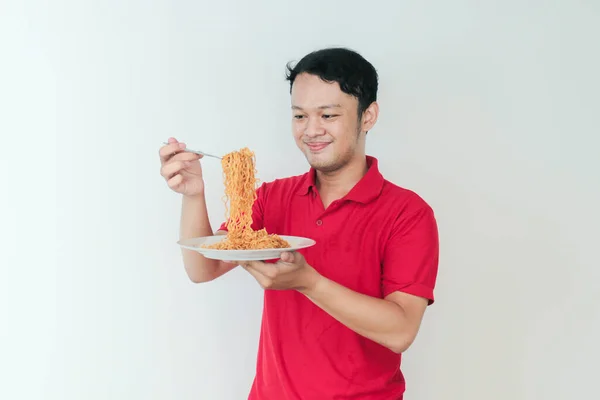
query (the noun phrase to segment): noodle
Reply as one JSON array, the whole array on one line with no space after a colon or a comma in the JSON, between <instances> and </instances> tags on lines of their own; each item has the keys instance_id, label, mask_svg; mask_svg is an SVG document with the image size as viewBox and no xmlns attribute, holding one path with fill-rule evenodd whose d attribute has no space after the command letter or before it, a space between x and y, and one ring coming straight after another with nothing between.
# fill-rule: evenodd
<instances>
[{"instance_id":1,"label":"noodle","mask_svg":"<svg viewBox=\"0 0 600 400\"><path fill-rule=\"evenodd\" d=\"M265 228L255 232L251 227L252 223L252 207L256 197L255 158L253 152L247 148L243 149L226 154L222 159L222 166L224 175L225 193L224 197L227 233L225 239L215 244L201 246L207 248L221 250L248 250L282 248L290 248L290 244L276 234L268 234ZM231 203L227 207L227 199Z\"/></svg>"}]
</instances>

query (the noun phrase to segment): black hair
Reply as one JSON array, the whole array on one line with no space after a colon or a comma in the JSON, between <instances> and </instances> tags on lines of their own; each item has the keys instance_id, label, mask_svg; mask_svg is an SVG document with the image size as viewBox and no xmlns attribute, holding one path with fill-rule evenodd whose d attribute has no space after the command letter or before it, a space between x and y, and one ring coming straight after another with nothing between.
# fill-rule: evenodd
<instances>
[{"instance_id":1,"label":"black hair","mask_svg":"<svg viewBox=\"0 0 600 400\"><path fill-rule=\"evenodd\" d=\"M318 76L325 82L337 82L343 92L357 98L358 102L358 117L361 118L363 113L371 104L377 100L378 80L378 74L372 64L355 51L345 48L326 48L309 53L305 56L293 67L288 62L286 78L290 83L290 92L291 92L294 81L299 74L306 73Z\"/></svg>"}]
</instances>

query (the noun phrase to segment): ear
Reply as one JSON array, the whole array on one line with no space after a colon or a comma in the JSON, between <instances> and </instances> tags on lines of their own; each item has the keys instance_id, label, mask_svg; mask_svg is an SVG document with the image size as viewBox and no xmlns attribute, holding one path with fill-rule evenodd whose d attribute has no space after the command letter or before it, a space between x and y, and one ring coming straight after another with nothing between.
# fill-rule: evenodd
<instances>
[{"instance_id":1,"label":"ear","mask_svg":"<svg viewBox=\"0 0 600 400\"><path fill-rule=\"evenodd\" d=\"M361 123L361 132L367 132L372 129L377 121L379 112L379 107L377 102L372 102L369 106L363 113Z\"/></svg>"}]
</instances>

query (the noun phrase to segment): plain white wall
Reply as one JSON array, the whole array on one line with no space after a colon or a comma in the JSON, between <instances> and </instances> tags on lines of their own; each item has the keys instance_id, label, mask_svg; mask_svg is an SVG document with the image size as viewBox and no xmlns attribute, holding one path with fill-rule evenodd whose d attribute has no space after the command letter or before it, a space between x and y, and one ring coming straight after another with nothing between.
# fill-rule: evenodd
<instances>
[{"instance_id":1,"label":"plain white wall","mask_svg":"<svg viewBox=\"0 0 600 400\"><path fill-rule=\"evenodd\" d=\"M420 193L436 210L441 234L441 260L436 304L428 310L420 335L404 358L409 400L575 399L596 397L600 332L598 238L600 191L599 133L600 4L594 1L402 2L381 1L332 3L267 1L46 1L4 1L0 7L0 128L3 150L0 364L0 399L243 399L253 379L262 300L260 288L242 269L209 284L195 285L186 280L177 245L180 200L160 179L157 152L161 142L173 134L193 147L220 154L246 146L255 150L261 181L304 172L308 166L291 139L288 86L284 79L284 65L319 47L347 45L363 53L379 69L381 117L368 139L368 152L379 158L386 178ZM211 221L217 226L223 216L221 171L218 162L205 160L205 172Z\"/></svg>"}]
</instances>

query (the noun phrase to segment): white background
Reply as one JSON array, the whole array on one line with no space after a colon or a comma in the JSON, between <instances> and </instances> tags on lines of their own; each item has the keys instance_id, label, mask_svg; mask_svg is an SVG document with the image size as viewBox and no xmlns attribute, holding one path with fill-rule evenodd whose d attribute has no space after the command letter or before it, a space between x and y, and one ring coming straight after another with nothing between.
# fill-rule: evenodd
<instances>
[{"instance_id":1,"label":"white background","mask_svg":"<svg viewBox=\"0 0 600 400\"><path fill-rule=\"evenodd\" d=\"M99 399L244 399L253 378L262 300L260 287L241 269L211 283L196 286L186 279L177 245L180 197L169 191L159 174L158 147L171 135L187 142L189 146L220 154L246 146L255 150L261 181L305 172L308 166L291 138L288 85L284 80L285 63L323 46L344 45L360 51L380 72L380 121L368 137L367 152L379 158L386 178L421 194L435 209L440 227L441 259L435 305L428 310L419 337L404 359L408 400L451 399L461 400L597 398L600 329L598 239L600 192L600 55L600 3L596 1L346 1L342 2L236 1L2 1L0 5L0 131L2 135L2 232L0 290L0 399L94 400ZM204 161L211 221L217 225L223 218L221 169L217 161Z\"/></svg>"}]
</instances>

